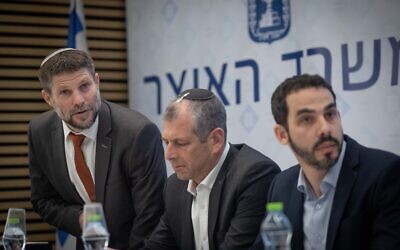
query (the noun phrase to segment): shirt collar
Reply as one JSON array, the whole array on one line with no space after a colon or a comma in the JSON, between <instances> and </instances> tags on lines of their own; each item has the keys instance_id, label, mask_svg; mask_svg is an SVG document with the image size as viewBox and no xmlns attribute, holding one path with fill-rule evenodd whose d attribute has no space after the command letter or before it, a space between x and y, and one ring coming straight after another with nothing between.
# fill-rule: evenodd
<instances>
[{"instance_id":1,"label":"shirt collar","mask_svg":"<svg viewBox=\"0 0 400 250\"><path fill-rule=\"evenodd\" d=\"M197 194L197 187L202 186L207 188L211 190L215 182L219 172L226 158L229 151L230 146L229 143L226 143L224 150L218 162L217 163L214 167L202 181L196 186L193 180L189 180L187 191L193 195L194 196L198 195Z\"/></svg>"},{"instance_id":2,"label":"shirt collar","mask_svg":"<svg viewBox=\"0 0 400 250\"><path fill-rule=\"evenodd\" d=\"M336 188L336 186L339 175L341 169L343 164L344 154L346 147L346 142L347 141L343 140L341 149L339 157L336 163L330 168L320 184L322 192L325 193L330 188ZM297 188L299 191L308 195L312 194L312 193L309 186L303 171L301 167L300 170L298 179Z\"/></svg>"},{"instance_id":3,"label":"shirt collar","mask_svg":"<svg viewBox=\"0 0 400 250\"><path fill-rule=\"evenodd\" d=\"M94 141L96 140L98 127L98 119L99 115L97 115L95 120L91 127L80 132L77 134L82 134L86 137ZM66 139L70 132L73 132L64 120L62 120L63 129L64 133L64 139Z\"/></svg>"}]
</instances>

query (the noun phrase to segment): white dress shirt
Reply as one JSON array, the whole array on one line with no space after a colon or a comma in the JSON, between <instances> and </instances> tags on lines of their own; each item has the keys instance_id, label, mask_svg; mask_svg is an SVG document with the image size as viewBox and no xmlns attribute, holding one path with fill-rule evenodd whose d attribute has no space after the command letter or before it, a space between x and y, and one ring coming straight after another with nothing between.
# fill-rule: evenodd
<instances>
[{"instance_id":1,"label":"white dress shirt","mask_svg":"<svg viewBox=\"0 0 400 250\"><path fill-rule=\"evenodd\" d=\"M217 177L222 165L225 160L229 150L229 144L227 143L221 156L217 164L201 182L196 186L192 180L189 180L187 191L193 195L193 199L192 203L191 212L192 221L194 234L196 250L209 250L208 227L208 221L209 199L210 194Z\"/></svg>"},{"instance_id":2,"label":"white dress shirt","mask_svg":"<svg viewBox=\"0 0 400 250\"><path fill-rule=\"evenodd\" d=\"M68 170L69 176L71 181L74 185L79 194L86 204L91 202L86 190L76 170L74 159L74 149L73 144L68 135L71 132L73 132L64 121L62 121L64 134L65 153ZM85 161L89 169L94 182L95 170L96 143L98 125L98 116L97 116L94 123L90 128L86 129L79 133L85 135L85 138L81 146L84 155Z\"/></svg>"}]
</instances>

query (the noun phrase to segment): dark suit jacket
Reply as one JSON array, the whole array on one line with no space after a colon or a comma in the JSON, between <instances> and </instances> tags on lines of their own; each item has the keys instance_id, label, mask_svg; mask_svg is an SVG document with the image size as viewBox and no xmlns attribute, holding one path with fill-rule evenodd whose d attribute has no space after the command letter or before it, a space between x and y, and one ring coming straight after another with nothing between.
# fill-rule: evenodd
<instances>
[{"instance_id":1,"label":"dark suit jacket","mask_svg":"<svg viewBox=\"0 0 400 250\"><path fill-rule=\"evenodd\" d=\"M208 233L210 249L245 249L251 246L259 230L260 224L265 212L265 205L269 185L273 178L281 169L270 159L246 145L231 145L229 152L221 168L211 192L209 200ZM168 180L164 193L166 206L164 214L158 226L146 243L146 249L160 250L165 249L177 249L188 250L195 249L194 237L191 216L192 195L187 190L188 181L180 181L174 173Z\"/></svg>"},{"instance_id":2,"label":"dark suit jacket","mask_svg":"<svg viewBox=\"0 0 400 250\"><path fill-rule=\"evenodd\" d=\"M390 153L375 149L367 148L345 135L347 144L342 167L337 183L328 227L326 247L327 250L340 249L359 250L372 249L400 249L400 157ZM277 175L270 188L269 201L284 201L284 211L293 225L292 250L303 249L303 205L304 197L302 193L297 190L297 183L300 167L297 165Z\"/></svg>"},{"instance_id":3,"label":"dark suit jacket","mask_svg":"<svg viewBox=\"0 0 400 250\"><path fill-rule=\"evenodd\" d=\"M96 148L95 171L95 180L96 202L102 203L110 236L109 247L121 249L137 249L143 245L144 238L148 237L158 222L163 212L163 203L162 192L166 178L166 173L163 149L159 129L145 117L137 112L103 100L99 112L99 121ZM29 124L29 158L31 185L31 200L35 211L40 214L45 221L79 238L81 234L78 218L83 208L84 203L70 180L66 164L62 123L60 119L54 111L49 111L34 118Z\"/></svg>"}]
</instances>

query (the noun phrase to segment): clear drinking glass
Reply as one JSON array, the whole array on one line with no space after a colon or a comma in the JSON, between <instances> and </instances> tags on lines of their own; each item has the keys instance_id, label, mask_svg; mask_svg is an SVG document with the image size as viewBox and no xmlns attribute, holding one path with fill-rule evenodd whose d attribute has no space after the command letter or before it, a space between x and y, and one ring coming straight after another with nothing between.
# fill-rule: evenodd
<instances>
[{"instance_id":1,"label":"clear drinking glass","mask_svg":"<svg viewBox=\"0 0 400 250\"><path fill-rule=\"evenodd\" d=\"M84 205L83 216L83 224L82 239L86 250L104 250L108 248L109 235L106 224L103 211L102 205L99 203L92 203Z\"/></svg>"},{"instance_id":2,"label":"clear drinking glass","mask_svg":"<svg viewBox=\"0 0 400 250\"><path fill-rule=\"evenodd\" d=\"M2 239L3 246L5 250L24 250L26 242L26 227L25 210L18 208L8 208L8 214L4 231Z\"/></svg>"}]
</instances>

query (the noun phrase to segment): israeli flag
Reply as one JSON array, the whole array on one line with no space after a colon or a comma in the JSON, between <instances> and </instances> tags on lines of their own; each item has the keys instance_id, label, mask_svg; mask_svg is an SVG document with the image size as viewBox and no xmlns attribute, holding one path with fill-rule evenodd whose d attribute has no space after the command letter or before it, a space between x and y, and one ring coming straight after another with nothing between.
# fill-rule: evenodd
<instances>
[{"instance_id":1,"label":"israeli flag","mask_svg":"<svg viewBox=\"0 0 400 250\"><path fill-rule=\"evenodd\" d=\"M68 40L67 47L79 49L88 52L88 49L86 39L86 29L83 8L83 4L81 0L71 0L70 6L69 23Z\"/></svg>"}]
</instances>

